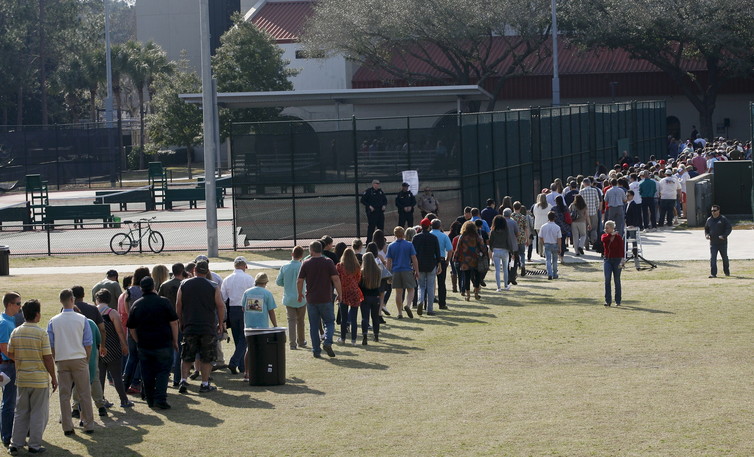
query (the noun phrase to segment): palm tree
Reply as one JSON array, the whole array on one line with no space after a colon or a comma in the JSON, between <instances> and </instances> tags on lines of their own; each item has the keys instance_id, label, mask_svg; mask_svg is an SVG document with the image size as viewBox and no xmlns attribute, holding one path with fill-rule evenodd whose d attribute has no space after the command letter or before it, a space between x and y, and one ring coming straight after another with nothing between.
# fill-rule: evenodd
<instances>
[{"instance_id":1,"label":"palm tree","mask_svg":"<svg viewBox=\"0 0 754 457\"><path fill-rule=\"evenodd\" d=\"M167 58L165 53L158 45L151 41L144 44L134 41L124 43L124 49L128 57L125 72L129 77L136 90L139 102L140 128L140 144L139 167L143 169L144 165L145 123L145 95L151 95L153 83L156 75L166 73L172 73L174 65Z\"/></svg>"}]
</instances>

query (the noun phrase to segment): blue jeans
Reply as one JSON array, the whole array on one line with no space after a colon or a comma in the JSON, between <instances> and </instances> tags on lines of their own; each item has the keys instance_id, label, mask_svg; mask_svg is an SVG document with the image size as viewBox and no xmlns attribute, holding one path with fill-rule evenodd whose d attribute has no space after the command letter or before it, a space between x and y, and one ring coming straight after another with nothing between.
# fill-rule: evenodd
<instances>
[{"instance_id":1,"label":"blue jeans","mask_svg":"<svg viewBox=\"0 0 754 457\"><path fill-rule=\"evenodd\" d=\"M173 362L173 357L174 351L172 347L166 347L158 349L151 349L139 348L139 361L141 366L141 370L143 385L143 391L147 401L150 406L156 403L165 403L167 398L167 388L168 380Z\"/></svg>"},{"instance_id":2,"label":"blue jeans","mask_svg":"<svg viewBox=\"0 0 754 457\"><path fill-rule=\"evenodd\" d=\"M654 197L642 197L642 202L641 206L642 210L642 214L643 228L646 229L652 228L656 228L657 224L656 214L655 199Z\"/></svg>"},{"instance_id":3,"label":"blue jeans","mask_svg":"<svg viewBox=\"0 0 754 457\"><path fill-rule=\"evenodd\" d=\"M139 385L141 377L139 362L139 349L136 343L131 336L129 331L127 338L129 354L124 370L123 377L125 388L127 389L133 386Z\"/></svg>"},{"instance_id":4,"label":"blue jeans","mask_svg":"<svg viewBox=\"0 0 754 457\"><path fill-rule=\"evenodd\" d=\"M493 248L493 260L495 268L495 274L497 289L501 289L500 277L501 267L503 270L504 284L507 288L509 281L509 252L507 249Z\"/></svg>"},{"instance_id":5,"label":"blue jeans","mask_svg":"<svg viewBox=\"0 0 754 457\"><path fill-rule=\"evenodd\" d=\"M333 344L333 336L335 325L334 306L333 302L315 304L307 302L307 309L310 327L310 336L312 343L312 350L315 355L321 353L321 344L329 346ZM319 322L322 321L325 332L324 342L322 342L319 333Z\"/></svg>"},{"instance_id":6,"label":"blue jeans","mask_svg":"<svg viewBox=\"0 0 754 457\"><path fill-rule=\"evenodd\" d=\"M15 383L16 379L16 369L15 364L5 361L0 364L0 371L4 372L11 380L3 389L2 400L2 405L0 415L0 428L3 443L11 442L15 411L17 388Z\"/></svg>"},{"instance_id":7,"label":"blue jeans","mask_svg":"<svg viewBox=\"0 0 754 457\"><path fill-rule=\"evenodd\" d=\"M559 243L544 243L544 249L546 257L546 266L548 277L558 278L558 269Z\"/></svg>"},{"instance_id":8,"label":"blue jeans","mask_svg":"<svg viewBox=\"0 0 754 457\"><path fill-rule=\"evenodd\" d=\"M356 339L357 327L357 320L359 307L352 307L344 303L340 303L339 308L341 331L341 340L346 341L346 335L350 328L352 341Z\"/></svg>"},{"instance_id":9,"label":"blue jeans","mask_svg":"<svg viewBox=\"0 0 754 457\"><path fill-rule=\"evenodd\" d=\"M525 267L526 255L526 244L518 244L518 254L520 263L520 267Z\"/></svg>"},{"instance_id":10,"label":"blue jeans","mask_svg":"<svg viewBox=\"0 0 754 457\"><path fill-rule=\"evenodd\" d=\"M615 302L619 305L622 299L621 292L621 282L620 277L622 268L620 266L621 258L605 258L603 264L605 283L605 304L612 304L611 282L611 278L613 278L615 285Z\"/></svg>"},{"instance_id":11,"label":"blue jeans","mask_svg":"<svg viewBox=\"0 0 754 457\"><path fill-rule=\"evenodd\" d=\"M172 368L173 376L173 383L181 381L182 375L181 369L182 363L180 347L178 351L174 350L173 353L173 364ZM178 334L178 339L179 345L183 340L183 336L181 331L179 329Z\"/></svg>"},{"instance_id":12,"label":"blue jeans","mask_svg":"<svg viewBox=\"0 0 754 457\"><path fill-rule=\"evenodd\" d=\"M727 251L727 241L726 243L716 244L710 244L710 259L711 275L717 275L717 256L719 252L723 262L723 270L725 275L730 275L729 262Z\"/></svg>"},{"instance_id":13,"label":"blue jeans","mask_svg":"<svg viewBox=\"0 0 754 457\"><path fill-rule=\"evenodd\" d=\"M243 307L241 306L229 306L228 309L231 332L232 334L235 347L235 350L229 361L229 365L237 367L242 373L245 369L244 356L247 346L244 331L245 325Z\"/></svg>"},{"instance_id":14,"label":"blue jeans","mask_svg":"<svg viewBox=\"0 0 754 457\"><path fill-rule=\"evenodd\" d=\"M419 272L418 283L418 301L422 303L426 303L426 308L428 312L433 312L433 305L435 294L435 285L437 276L436 274L437 270L436 268L429 272Z\"/></svg>"}]
</instances>

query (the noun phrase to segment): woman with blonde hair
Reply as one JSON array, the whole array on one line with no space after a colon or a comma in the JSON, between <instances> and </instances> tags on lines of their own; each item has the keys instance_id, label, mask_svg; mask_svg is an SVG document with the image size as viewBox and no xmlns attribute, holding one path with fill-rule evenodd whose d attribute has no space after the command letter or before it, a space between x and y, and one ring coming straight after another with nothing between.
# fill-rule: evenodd
<instances>
[{"instance_id":1,"label":"woman with blonde hair","mask_svg":"<svg viewBox=\"0 0 754 457\"><path fill-rule=\"evenodd\" d=\"M381 319L379 314L380 310L380 300L379 300L381 281L381 271L374 256L371 252L366 252L362 258L361 279L359 283L359 287L363 295L363 299L360 305L362 318L362 345L367 345L370 315L372 320L373 337L375 342L379 341L379 331Z\"/></svg>"},{"instance_id":2,"label":"woman with blonde hair","mask_svg":"<svg viewBox=\"0 0 754 457\"><path fill-rule=\"evenodd\" d=\"M470 287L472 283L474 287L474 295L477 300L481 298L479 294L480 284L479 280L480 276L477 269L480 255L488 251L482 239L479 235L475 223L471 221L467 221L463 225L457 241L457 245L454 251L455 261L458 262L460 273L460 278L462 285L461 290L465 292L465 297L466 301L470 301Z\"/></svg>"},{"instance_id":3,"label":"woman with blonde hair","mask_svg":"<svg viewBox=\"0 0 754 457\"><path fill-rule=\"evenodd\" d=\"M152 268L151 275L155 285L154 291L159 290L160 285L168 280L169 280L169 272L168 268L164 265L160 264L161 265L156 265Z\"/></svg>"},{"instance_id":4,"label":"woman with blonde hair","mask_svg":"<svg viewBox=\"0 0 754 457\"><path fill-rule=\"evenodd\" d=\"M357 316L360 305L363 300L363 295L359 287L359 283L361 279L361 272L360 265L353 249L348 246L344 251L339 263L336 266L341 283L342 293L340 300L341 324L341 336L337 342L345 342L348 325L350 324L350 329L352 344L356 345L357 327Z\"/></svg>"},{"instance_id":5,"label":"woman with blonde hair","mask_svg":"<svg viewBox=\"0 0 754 457\"><path fill-rule=\"evenodd\" d=\"M532 207L532 211L534 218L534 224L535 238L537 241L537 253L542 257L544 257L544 253L543 246L538 242L539 236L539 231L542 226L543 225L548 222L548 213L552 210L552 206L547 201L546 194L542 193L537 196L537 203Z\"/></svg>"}]
</instances>

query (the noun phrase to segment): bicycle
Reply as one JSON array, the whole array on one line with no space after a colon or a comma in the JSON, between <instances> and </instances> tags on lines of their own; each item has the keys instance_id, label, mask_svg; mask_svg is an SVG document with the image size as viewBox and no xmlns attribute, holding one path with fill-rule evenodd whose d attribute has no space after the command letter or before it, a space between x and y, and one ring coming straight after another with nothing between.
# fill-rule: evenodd
<instances>
[{"instance_id":1,"label":"bicycle","mask_svg":"<svg viewBox=\"0 0 754 457\"><path fill-rule=\"evenodd\" d=\"M131 221L124 221L123 223L131 225L128 233L121 232L114 235L110 241L110 247L113 253L117 255L125 255L133 248L138 246L141 251L142 240L146 235L148 245L151 251L155 253L160 253L164 247L164 238L161 233L151 228L151 223L156 217L150 218L142 218L135 222ZM142 223L146 223L146 229L142 230Z\"/></svg>"}]
</instances>

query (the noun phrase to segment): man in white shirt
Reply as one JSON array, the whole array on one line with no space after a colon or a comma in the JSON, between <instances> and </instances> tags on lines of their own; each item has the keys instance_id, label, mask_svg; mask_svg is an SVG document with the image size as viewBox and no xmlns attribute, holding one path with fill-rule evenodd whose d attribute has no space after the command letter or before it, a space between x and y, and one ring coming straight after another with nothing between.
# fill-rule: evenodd
<instances>
[{"instance_id":1,"label":"man in white shirt","mask_svg":"<svg viewBox=\"0 0 754 457\"><path fill-rule=\"evenodd\" d=\"M681 165L677 170L676 177L680 184L681 188L681 198L680 198L678 211L680 216L682 211L683 216L686 217L686 184L690 177L689 173L686 170L685 166Z\"/></svg>"},{"instance_id":2,"label":"man in white shirt","mask_svg":"<svg viewBox=\"0 0 754 457\"><path fill-rule=\"evenodd\" d=\"M558 279L557 260L562 253L561 246L561 241L562 233L560 228L555 222L555 213L551 210L548 214L548 222L542 225L539 231L539 241L544 247L546 258L546 266L548 274L548 280Z\"/></svg>"},{"instance_id":3,"label":"man in white shirt","mask_svg":"<svg viewBox=\"0 0 754 457\"><path fill-rule=\"evenodd\" d=\"M62 428L66 436L74 434L70 403L73 384L75 383L80 399L80 416L84 429L84 433L92 434L94 425L88 363L92 348L93 338L91 329L86 317L74 311L74 299L73 292L69 289L64 289L60 294L60 301L63 306L62 312L50 319L47 330L58 374L61 417Z\"/></svg>"},{"instance_id":4,"label":"man in white shirt","mask_svg":"<svg viewBox=\"0 0 754 457\"><path fill-rule=\"evenodd\" d=\"M664 222L667 221L667 226L673 227L673 218L676 201L680 198L681 190L680 184L676 178L672 176L674 170L666 168L665 173L666 176L659 181L658 186L660 214L658 226L663 226Z\"/></svg>"},{"instance_id":5,"label":"man in white shirt","mask_svg":"<svg viewBox=\"0 0 754 457\"><path fill-rule=\"evenodd\" d=\"M228 368L232 374L243 373L245 369L245 363L244 356L246 349L246 342L244 332L244 313L242 303L242 299L244 292L254 286L254 279L246 273L247 267L247 263L244 257L238 256L234 261L234 272L225 278L222 283L221 288L222 299L228 305L228 320L231 330L235 346L235 350L228 363Z\"/></svg>"}]
</instances>

